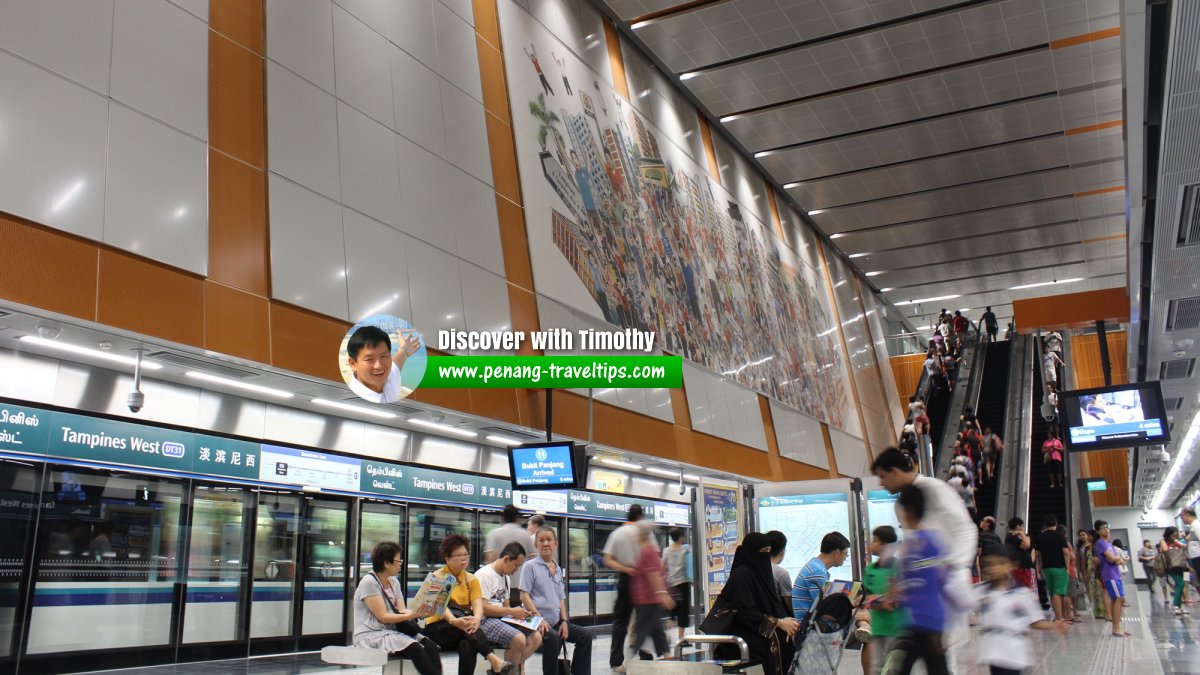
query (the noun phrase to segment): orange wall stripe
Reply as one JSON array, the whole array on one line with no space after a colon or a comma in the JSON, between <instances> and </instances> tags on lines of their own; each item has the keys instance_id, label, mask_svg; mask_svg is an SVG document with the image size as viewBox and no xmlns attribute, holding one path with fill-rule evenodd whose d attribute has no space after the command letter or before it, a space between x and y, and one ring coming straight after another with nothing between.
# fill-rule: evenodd
<instances>
[{"instance_id":1,"label":"orange wall stripe","mask_svg":"<svg viewBox=\"0 0 1200 675\"><path fill-rule=\"evenodd\" d=\"M828 478L836 478L840 475L837 469L836 455L834 451L829 427L827 423L821 422L821 427L829 466L828 473Z\"/></svg>"},{"instance_id":2,"label":"orange wall stripe","mask_svg":"<svg viewBox=\"0 0 1200 675\"><path fill-rule=\"evenodd\" d=\"M1054 329L1086 326L1102 319L1125 323L1129 322L1130 312L1129 299L1124 287L1017 300L1013 302L1014 320L1016 327L1023 333L1039 328Z\"/></svg>"},{"instance_id":3,"label":"orange wall stripe","mask_svg":"<svg viewBox=\"0 0 1200 675\"><path fill-rule=\"evenodd\" d=\"M711 176L718 185L721 184L721 179L711 129L707 119L698 113L699 127L707 161L707 165Z\"/></svg>"},{"instance_id":4,"label":"orange wall stripe","mask_svg":"<svg viewBox=\"0 0 1200 675\"><path fill-rule=\"evenodd\" d=\"M1081 243L1086 244L1106 241L1126 239L1126 233L1118 233L1116 234L1091 238L1083 240Z\"/></svg>"},{"instance_id":5,"label":"orange wall stripe","mask_svg":"<svg viewBox=\"0 0 1200 675\"><path fill-rule=\"evenodd\" d=\"M918 353L891 357L890 362L898 394L901 399L900 403L903 408L909 397L915 392L924 368L923 363L927 355ZM903 416L907 418L907 411L905 407Z\"/></svg>"},{"instance_id":6,"label":"orange wall stripe","mask_svg":"<svg viewBox=\"0 0 1200 675\"><path fill-rule=\"evenodd\" d=\"M1120 27L1116 27L1064 38L1050 42L1051 49L1058 49L1078 45L1119 36L1121 32Z\"/></svg>"},{"instance_id":7,"label":"orange wall stripe","mask_svg":"<svg viewBox=\"0 0 1200 675\"><path fill-rule=\"evenodd\" d=\"M725 0L690 0L672 6L636 17L630 21L631 25L643 21L650 20L698 8L719 2L723 2Z\"/></svg>"},{"instance_id":8,"label":"orange wall stripe","mask_svg":"<svg viewBox=\"0 0 1200 675\"><path fill-rule=\"evenodd\" d=\"M867 314L861 281L856 274L854 278L860 309L870 345L875 357L874 361L875 365L876 379L878 383L880 393L888 420L890 437L888 445L894 445L898 442L894 414L887 399L887 393L880 363L880 355L875 347L876 343L870 323L866 318ZM876 439L877 443L881 439Z\"/></svg>"},{"instance_id":9,"label":"orange wall stripe","mask_svg":"<svg viewBox=\"0 0 1200 675\"><path fill-rule=\"evenodd\" d=\"M1068 136L1117 127L1123 126L1123 119L1118 119L1101 123L1069 129L1064 132L1064 135Z\"/></svg>"},{"instance_id":10,"label":"orange wall stripe","mask_svg":"<svg viewBox=\"0 0 1200 675\"><path fill-rule=\"evenodd\" d=\"M618 95L628 101L632 101L622 54L620 38L615 28L609 21L604 21L604 29L614 87Z\"/></svg>"},{"instance_id":11,"label":"orange wall stripe","mask_svg":"<svg viewBox=\"0 0 1200 675\"><path fill-rule=\"evenodd\" d=\"M1087 460L1087 476L1105 478L1109 489L1091 494L1094 506L1129 506L1128 449L1110 450L1081 453ZM1072 336L1070 344L1071 368L1075 388L1087 388L1104 386L1104 373L1100 356L1098 334ZM1106 332L1106 340L1110 358L1112 384L1128 383L1127 344L1128 335L1126 331Z\"/></svg>"},{"instance_id":12,"label":"orange wall stripe","mask_svg":"<svg viewBox=\"0 0 1200 675\"><path fill-rule=\"evenodd\" d=\"M782 241L786 241L783 229L778 205L776 201L777 196L770 184L764 182L764 187L767 193L768 201L770 208L773 228L778 238Z\"/></svg>"},{"instance_id":13,"label":"orange wall stripe","mask_svg":"<svg viewBox=\"0 0 1200 675\"><path fill-rule=\"evenodd\" d=\"M1098 189L1075 193L1074 197L1079 198L1098 195L1108 193L1124 191L1126 188L1125 184L1118 186L1112 186Z\"/></svg>"}]
</instances>

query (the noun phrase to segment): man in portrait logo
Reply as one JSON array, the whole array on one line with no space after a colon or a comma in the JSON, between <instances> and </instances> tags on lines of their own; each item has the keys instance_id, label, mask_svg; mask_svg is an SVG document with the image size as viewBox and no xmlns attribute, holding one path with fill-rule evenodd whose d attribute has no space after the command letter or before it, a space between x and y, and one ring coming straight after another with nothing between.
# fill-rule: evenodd
<instances>
[{"instance_id":1,"label":"man in portrait logo","mask_svg":"<svg viewBox=\"0 0 1200 675\"><path fill-rule=\"evenodd\" d=\"M365 400L380 403L391 403L403 398L401 386L401 370L408 357L420 349L420 344L411 331L401 331L402 341L398 350L393 356L391 340L386 332L379 327L368 325L356 329L347 342L348 363L354 375L348 383L351 390Z\"/></svg>"}]
</instances>

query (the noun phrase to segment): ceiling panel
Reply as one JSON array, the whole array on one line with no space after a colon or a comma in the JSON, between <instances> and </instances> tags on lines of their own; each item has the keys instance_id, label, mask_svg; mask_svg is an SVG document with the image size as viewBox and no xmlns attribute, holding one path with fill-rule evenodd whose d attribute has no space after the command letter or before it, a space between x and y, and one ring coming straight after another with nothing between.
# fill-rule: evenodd
<instances>
[{"instance_id":1,"label":"ceiling panel","mask_svg":"<svg viewBox=\"0 0 1200 675\"><path fill-rule=\"evenodd\" d=\"M929 218L1073 194L1070 171L1065 168L1025 175L879 200L811 213L818 224L830 232L843 232L862 228Z\"/></svg>"},{"instance_id":2,"label":"ceiling panel","mask_svg":"<svg viewBox=\"0 0 1200 675\"><path fill-rule=\"evenodd\" d=\"M1055 135L972 151L964 151L941 157L910 162L785 186L799 201L814 209L828 209L833 207L957 185L1062 167L1068 164L1067 143L1062 134Z\"/></svg>"},{"instance_id":3,"label":"ceiling panel","mask_svg":"<svg viewBox=\"0 0 1200 675\"><path fill-rule=\"evenodd\" d=\"M786 183L966 150L977 147L995 145L1063 131L1062 118L1057 97L1045 96L1035 99L1009 104L847 136L828 141L811 143L788 149L766 151L756 156L763 166Z\"/></svg>"},{"instance_id":4,"label":"ceiling panel","mask_svg":"<svg viewBox=\"0 0 1200 675\"><path fill-rule=\"evenodd\" d=\"M1041 0L1003 0L942 12L930 17L851 34L840 38L692 73L683 83L717 114L724 115L858 86L883 79L895 78L1047 44L1049 33ZM724 23L715 32L718 40L738 41L748 26ZM722 13L722 21L735 12L735 3L721 3L710 10ZM984 69L984 79L1004 78L1004 71ZM999 87L1013 84L996 80Z\"/></svg>"},{"instance_id":5,"label":"ceiling panel","mask_svg":"<svg viewBox=\"0 0 1200 675\"><path fill-rule=\"evenodd\" d=\"M851 91L752 113L740 114L722 124L752 152L904 123L1054 92L1056 88L1050 49L1042 49L981 64L971 64L934 73L865 87ZM994 86L1003 80L1006 86Z\"/></svg>"},{"instance_id":6,"label":"ceiling panel","mask_svg":"<svg viewBox=\"0 0 1200 675\"><path fill-rule=\"evenodd\" d=\"M734 0L730 2L707 5L649 22L638 28L638 34L673 71L686 71L822 38L842 32L858 30L906 18L914 13L967 4L973 0L836 0L793 2L785 0Z\"/></svg>"}]
</instances>

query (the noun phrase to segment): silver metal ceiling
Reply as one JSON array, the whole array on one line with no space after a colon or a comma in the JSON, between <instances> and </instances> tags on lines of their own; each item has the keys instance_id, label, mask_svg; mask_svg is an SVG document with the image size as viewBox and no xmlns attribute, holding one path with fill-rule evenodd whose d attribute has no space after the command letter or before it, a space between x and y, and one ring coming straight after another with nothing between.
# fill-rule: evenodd
<instances>
[{"instance_id":1,"label":"silver metal ceiling","mask_svg":"<svg viewBox=\"0 0 1200 675\"><path fill-rule=\"evenodd\" d=\"M947 295L961 297L902 307L917 327L925 326L940 308L968 308L974 320L990 304L1003 324L1012 317L1012 299L1126 286L1126 172L1122 106L1123 74L1120 0L600 0L640 43L796 203L896 303Z\"/></svg>"},{"instance_id":2,"label":"silver metal ceiling","mask_svg":"<svg viewBox=\"0 0 1200 675\"><path fill-rule=\"evenodd\" d=\"M1136 143L1158 148L1158 163L1144 185L1133 185L1146 193L1145 230L1130 230L1140 240L1152 240L1152 249L1141 253L1130 241L1131 262L1150 257L1151 265L1138 264L1142 283L1150 281L1148 310L1140 319L1146 323L1144 372L1147 379L1160 379L1174 438L1169 447L1170 462L1162 462L1155 452L1138 452L1132 499L1135 505L1152 506L1157 502L1164 508L1195 500L1200 476L1200 453L1195 451L1200 430L1200 369L1196 362L1200 354L1200 128L1200 2L1175 2L1170 4L1169 45L1161 104L1161 132L1158 139L1131 136L1131 154ZM1159 101L1150 101L1147 128L1154 129L1160 122L1154 118ZM1131 99L1130 110L1139 111ZM1144 293L1140 283L1133 290ZM1131 371L1138 366L1130 359Z\"/></svg>"}]
</instances>

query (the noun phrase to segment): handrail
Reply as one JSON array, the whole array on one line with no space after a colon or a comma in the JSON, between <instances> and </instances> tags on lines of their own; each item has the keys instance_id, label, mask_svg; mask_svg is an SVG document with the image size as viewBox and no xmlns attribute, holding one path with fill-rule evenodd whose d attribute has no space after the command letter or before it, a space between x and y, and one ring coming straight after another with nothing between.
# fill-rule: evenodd
<instances>
[{"instance_id":1,"label":"handrail","mask_svg":"<svg viewBox=\"0 0 1200 675\"><path fill-rule=\"evenodd\" d=\"M1019 516L1027 521L1031 467L1031 456L1032 406L1033 367L1036 356L1031 349L1032 339L1026 336L1013 336L1010 361L1008 398L1006 404L1006 419L1004 431L1005 448L1002 460L1000 495L997 501L996 521L1004 523L1013 516Z\"/></svg>"},{"instance_id":2,"label":"handrail","mask_svg":"<svg viewBox=\"0 0 1200 675\"><path fill-rule=\"evenodd\" d=\"M982 360L975 358L979 355L982 342L981 334L976 333L974 340L969 342L963 350L954 388L946 410L946 419L943 425L943 434L935 464L934 476L943 476L948 471L951 461L949 449L953 447L959 429L957 423L952 423L953 417L961 416L967 400L968 390L973 386L973 382L981 377L978 366L982 364ZM970 373L965 383L961 376L965 368Z\"/></svg>"}]
</instances>

